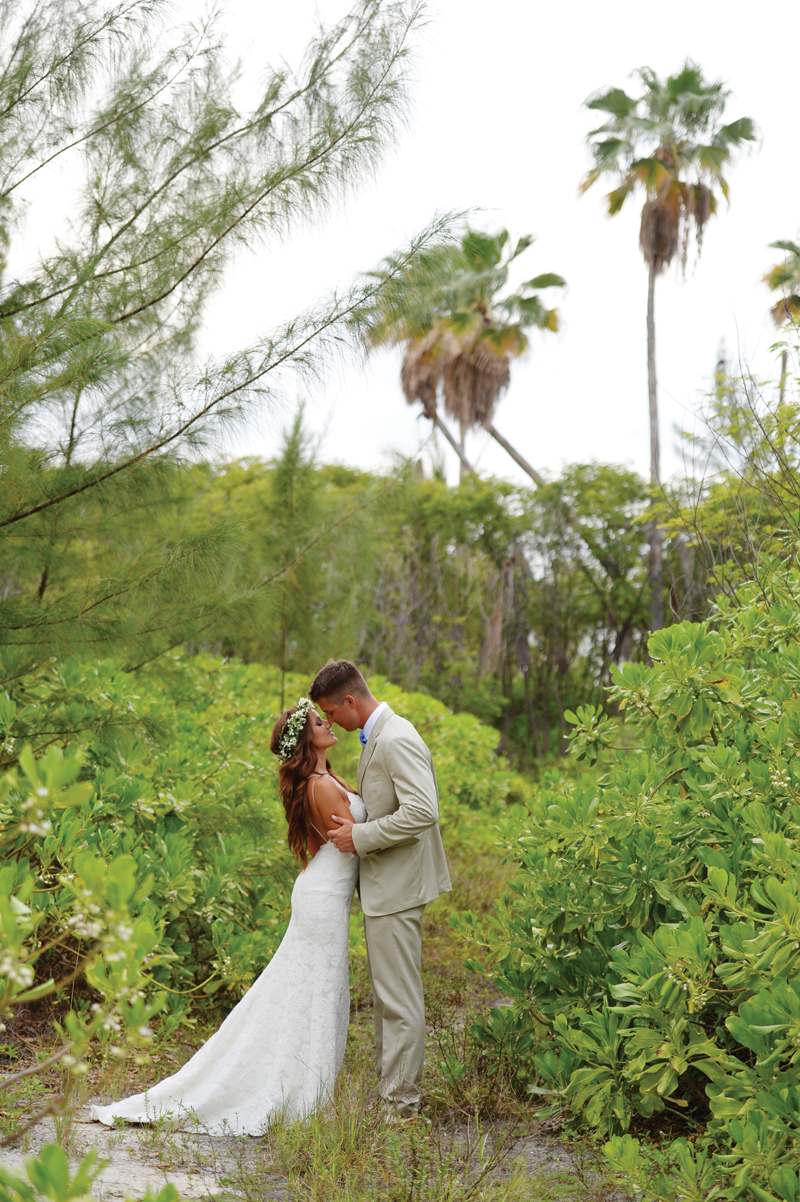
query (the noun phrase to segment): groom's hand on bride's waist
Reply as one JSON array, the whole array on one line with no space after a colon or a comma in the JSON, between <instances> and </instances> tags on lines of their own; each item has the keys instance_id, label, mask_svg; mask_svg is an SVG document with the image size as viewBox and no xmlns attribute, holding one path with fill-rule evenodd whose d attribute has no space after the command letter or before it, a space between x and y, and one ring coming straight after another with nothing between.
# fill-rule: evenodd
<instances>
[{"instance_id":1,"label":"groom's hand on bride's waist","mask_svg":"<svg viewBox=\"0 0 800 1202\"><path fill-rule=\"evenodd\" d=\"M358 853L353 842L352 835L353 821L334 814L331 817L333 824L339 824L336 828L327 832L329 839L334 843L338 850L344 853L350 853L357 857Z\"/></svg>"}]
</instances>

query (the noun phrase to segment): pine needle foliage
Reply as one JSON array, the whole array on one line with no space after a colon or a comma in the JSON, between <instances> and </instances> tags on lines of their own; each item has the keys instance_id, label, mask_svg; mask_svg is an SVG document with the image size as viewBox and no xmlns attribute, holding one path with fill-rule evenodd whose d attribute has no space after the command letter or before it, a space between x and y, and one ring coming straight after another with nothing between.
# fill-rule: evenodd
<instances>
[{"instance_id":1,"label":"pine needle foliage","mask_svg":"<svg viewBox=\"0 0 800 1202\"><path fill-rule=\"evenodd\" d=\"M230 523L191 538L180 519L176 480L187 461L209 447L222 428L272 399L289 370L309 371L340 343L348 314L369 301L378 285L373 280L308 308L246 348L198 367L194 346L206 301L220 283L236 249L287 236L300 220L334 202L376 168L405 113L410 35L420 15L416 4L361 0L342 21L319 29L297 71L268 69L253 107L243 112L233 99L240 68L230 65L215 21L173 29L165 0L13 2L0 2L0 149L0 642L9 676L65 651L128 655L134 663L212 626L217 615L249 604L226 586L237 551L237 529ZM56 187L65 191L65 225L31 269L12 276L28 196ZM100 538L116 548L95 578L74 578L77 548Z\"/></svg>"}]
</instances>

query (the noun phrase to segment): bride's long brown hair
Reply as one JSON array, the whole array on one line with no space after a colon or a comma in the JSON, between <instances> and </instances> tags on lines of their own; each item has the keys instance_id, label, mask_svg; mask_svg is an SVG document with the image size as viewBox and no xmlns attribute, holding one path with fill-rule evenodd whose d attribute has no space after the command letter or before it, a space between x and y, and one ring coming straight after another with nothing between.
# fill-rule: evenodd
<instances>
[{"instance_id":1,"label":"bride's long brown hair","mask_svg":"<svg viewBox=\"0 0 800 1202\"><path fill-rule=\"evenodd\" d=\"M317 770L317 753L312 744L311 725L307 717L298 738L297 743L290 757L281 763L279 769L279 788L287 820L287 842L292 852L305 866L308 861L307 844L310 832L307 793L307 781ZM298 706L294 706L284 711L275 724L270 741L270 749L275 755L280 755L280 745L286 723L297 711ZM349 790L348 784L332 771L330 763L326 756L325 768L344 788Z\"/></svg>"}]
</instances>

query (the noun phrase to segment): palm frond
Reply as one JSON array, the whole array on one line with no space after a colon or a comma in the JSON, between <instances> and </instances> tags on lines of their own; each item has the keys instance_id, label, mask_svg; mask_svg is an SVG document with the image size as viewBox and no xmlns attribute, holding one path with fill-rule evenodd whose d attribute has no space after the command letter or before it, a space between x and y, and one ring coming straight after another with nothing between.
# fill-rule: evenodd
<instances>
[{"instance_id":1,"label":"palm frond","mask_svg":"<svg viewBox=\"0 0 800 1202\"><path fill-rule=\"evenodd\" d=\"M667 196L648 197L643 207L640 229L640 245L643 255L648 263L652 263L657 274L661 272L671 263L678 248L680 233L680 207L669 201Z\"/></svg>"},{"instance_id":2,"label":"palm frond","mask_svg":"<svg viewBox=\"0 0 800 1202\"><path fill-rule=\"evenodd\" d=\"M662 78L648 66L634 72L643 89L635 99L619 88L607 88L593 95L586 103L587 108L609 114L605 125L586 134L593 164L579 185L581 194L603 176L612 175L619 181L606 197L609 216L618 213L634 190L641 189L645 196L640 242L644 254L663 269L681 245L681 261L685 269L690 233L696 234L698 253L707 219L716 210L716 193L728 198L728 184L722 172L736 150L757 138L757 127L749 116L724 124L720 120L730 93L722 81L706 81L698 64L687 58L676 74ZM676 231L673 205L679 196Z\"/></svg>"},{"instance_id":3,"label":"palm frond","mask_svg":"<svg viewBox=\"0 0 800 1202\"><path fill-rule=\"evenodd\" d=\"M624 118L634 111L638 102L637 100L629 96L620 88L611 87L596 93L585 102L586 108L610 113L617 118Z\"/></svg>"},{"instance_id":4,"label":"palm frond","mask_svg":"<svg viewBox=\"0 0 800 1202\"><path fill-rule=\"evenodd\" d=\"M800 245L790 241L777 241L770 244L770 248L785 250L789 254L798 257L798 261L800 261Z\"/></svg>"},{"instance_id":5,"label":"palm frond","mask_svg":"<svg viewBox=\"0 0 800 1202\"><path fill-rule=\"evenodd\" d=\"M627 198L631 195L634 189L635 177L629 177L622 182L618 188L612 190L606 197L607 205L607 211L609 216L613 216L620 211Z\"/></svg>"},{"instance_id":6,"label":"palm frond","mask_svg":"<svg viewBox=\"0 0 800 1202\"><path fill-rule=\"evenodd\" d=\"M779 327L790 321L800 320L800 245L786 239L770 244L770 248L785 250L786 256L783 262L773 265L764 275L762 279L772 291L784 293L781 298L770 310L774 324Z\"/></svg>"},{"instance_id":7,"label":"palm frond","mask_svg":"<svg viewBox=\"0 0 800 1202\"><path fill-rule=\"evenodd\" d=\"M552 287L563 287L567 284L563 277L554 273L543 273L526 282L526 287L536 289L540 289Z\"/></svg>"},{"instance_id":8,"label":"palm frond","mask_svg":"<svg viewBox=\"0 0 800 1202\"><path fill-rule=\"evenodd\" d=\"M643 185L649 195L661 193L674 177L672 172L658 156L650 156L633 162L630 167L630 173L637 181Z\"/></svg>"},{"instance_id":9,"label":"palm frond","mask_svg":"<svg viewBox=\"0 0 800 1202\"><path fill-rule=\"evenodd\" d=\"M459 423L462 431L491 422L494 409L510 378L510 359L521 356L529 346L526 329L558 330L558 311L543 305L536 290L564 286L564 278L552 272L533 277L513 293L504 295L510 263L532 245L533 237L524 235L511 247L506 229L492 235L467 228L458 244L450 242L428 248L401 271L388 259L370 277L380 284L370 309L359 313L358 322L367 350L386 344L405 343L400 381L407 404L421 403L424 415L435 421L438 393L443 392L445 412Z\"/></svg>"},{"instance_id":10,"label":"palm frond","mask_svg":"<svg viewBox=\"0 0 800 1202\"><path fill-rule=\"evenodd\" d=\"M509 354L495 351L488 338L481 338L472 348L468 345L456 354L447 357L444 363L443 384L445 412L457 421L463 431L491 421L498 399L510 382Z\"/></svg>"},{"instance_id":11,"label":"palm frond","mask_svg":"<svg viewBox=\"0 0 800 1202\"><path fill-rule=\"evenodd\" d=\"M729 145L738 146L743 142L757 140L758 130L754 121L747 116L725 125L719 130L717 136Z\"/></svg>"},{"instance_id":12,"label":"palm frond","mask_svg":"<svg viewBox=\"0 0 800 1202\"><path fill-rule=\"evenodd\" d=\"M443 336L441 330L436 327L423 337L410 339L407 344L401 371L401 383L404 396L408 404L412 405L418 400L422 403L423 415L430 419L435 419L437 395L443 370Z\"/></svg>"}]
</instances>

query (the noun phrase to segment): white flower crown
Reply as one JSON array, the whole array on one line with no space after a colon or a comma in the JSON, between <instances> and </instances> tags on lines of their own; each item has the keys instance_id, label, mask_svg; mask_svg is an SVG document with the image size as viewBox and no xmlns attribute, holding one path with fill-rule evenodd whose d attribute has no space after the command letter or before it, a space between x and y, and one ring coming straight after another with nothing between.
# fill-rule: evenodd
<instances>
[{"instance_id":1,"label":"white flower crown","mask_svg":"<svg viewBox=\"0 0 800 1202\"><path fill-rule=\"evenodd\" d=\"M282 763L289 759L296 748L301 732L305 724L309 712L313 706L313 702L307 697L300 697L295 713L287 721L279 745L279 757Z\"/></svg>"}]
</instances>

